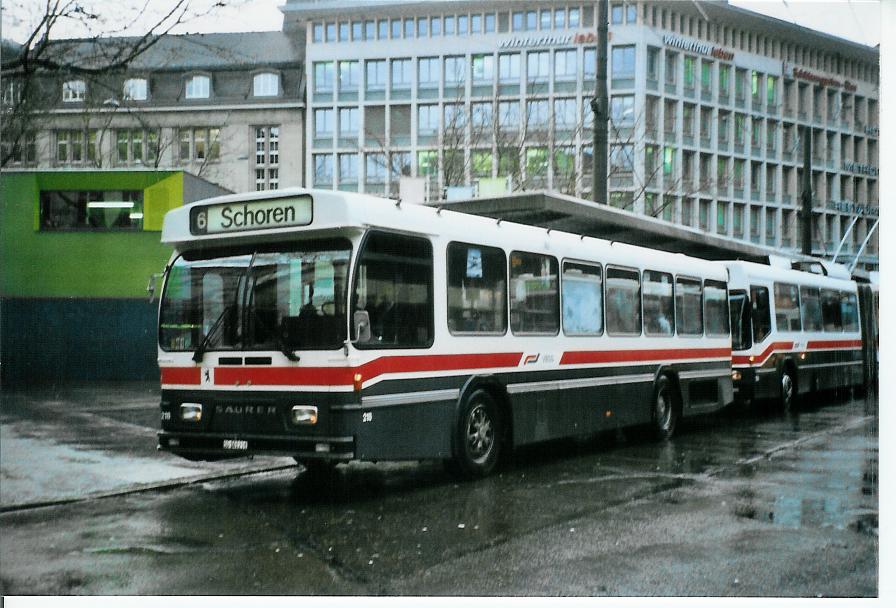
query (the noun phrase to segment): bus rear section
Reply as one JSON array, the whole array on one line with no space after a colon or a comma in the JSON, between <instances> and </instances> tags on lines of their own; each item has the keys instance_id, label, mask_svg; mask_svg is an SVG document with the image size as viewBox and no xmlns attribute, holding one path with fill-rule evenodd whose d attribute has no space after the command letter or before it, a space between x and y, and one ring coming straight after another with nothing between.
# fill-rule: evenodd
<instances>
[{"instance_id":1,"label":"bus rear section","mask_svg":"<svg viewBox=\"0 0 896 608\"><path fill-rule=\"evenodd\" d=\"M352 194L303 190L216 198L167 214L163 236L177 249L167 269L159 319L159 358L162 382L160 447L188 458L211 459L249 454L285 454L305 463L392 460L444 459L468 477L489 474L501 457L516 446L636 425L652 425L658 438L671 437L679 418L719 410L732 400L731 357L726 270L716 263L532 227Z\"/></svg>"},{"instance_id":2,"label":"bus rear section","mask_svg":"<svg viewBox=\"0 0 896 608\"><path fill-rule=\"evenodd\" d=\"M863 359L856 283L834 265L818 265L818 273L747 262L725 262L729 271L730 309L732 329L732 362L735 392L738 401L770 400L785 409L791 408L799 398L815 391L852 387L862 384Z\"/></svg>"}]
</instances>

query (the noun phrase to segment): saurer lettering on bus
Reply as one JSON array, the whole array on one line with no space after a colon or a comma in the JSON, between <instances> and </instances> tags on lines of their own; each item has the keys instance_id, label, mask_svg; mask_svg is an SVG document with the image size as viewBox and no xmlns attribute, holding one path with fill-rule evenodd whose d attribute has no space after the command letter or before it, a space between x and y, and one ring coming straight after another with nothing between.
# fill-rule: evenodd
<instances>
[{"instance_id":1,"label":"saurer lettering on bus","mask_svg":"<svg viewBox=\"0 0 896 608\"><path fill-rule=\"evenodd\" d=\"M235 209L226 206L221 212L222 220L221 225L224 230L231 227L258 226L267 225L273 223L285 223L295 222L295 209L292 207L278 207L272 208L251 210L248 205L242 205L244 207Z\"/></svg>"}]
</instances>

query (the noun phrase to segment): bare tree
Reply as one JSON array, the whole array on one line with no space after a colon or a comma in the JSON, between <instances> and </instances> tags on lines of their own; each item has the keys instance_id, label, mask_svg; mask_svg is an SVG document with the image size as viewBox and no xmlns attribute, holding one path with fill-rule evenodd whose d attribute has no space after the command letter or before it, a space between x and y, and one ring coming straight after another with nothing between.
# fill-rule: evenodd
<instances>
[{"instance_id":1,"label":"bare tree","mask_svg":"<svg viewBox=\"0 0 896 608\"><path fill-rule=\"evenodd\" d=\"M88 93L84 99L85 116L92 113L87 108L104 108L104 102L116 97L109 75L127 70L130 65L173 29L223 6L223 0L210 0L197 10L196 3L189 0L171 0L163 13L154 17L149 15L151 3L146 0L129 14L127 7L116 7L122 26L110 26L91 0L44 0L37 11L34 1L14 0L3 8L12 15L31 15L31 23L25 24L27 33L20 45L4 42L0 59L0 79L3 83L3 148L0 154L0 166L4 166L22 154L22 148L38 129L44 114L58 103L61 93L55 83L60 76L84 81ZM75 27L88 33L88 37L76 39L58 39L58 30L65 27ZM118 37L131 23L149 21L140 35Z\"/></svg>"}]
</instances>

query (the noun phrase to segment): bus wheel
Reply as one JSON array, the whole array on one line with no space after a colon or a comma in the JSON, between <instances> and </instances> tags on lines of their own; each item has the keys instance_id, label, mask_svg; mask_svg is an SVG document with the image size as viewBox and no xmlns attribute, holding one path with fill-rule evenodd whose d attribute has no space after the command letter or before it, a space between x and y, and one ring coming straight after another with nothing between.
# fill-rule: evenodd
<instances>
[{"instance_id":1,"label":"bus wheel","mask_svg":"<svg viewBox=\"0 0 896 608\"><path fill-rule=\"evenodd\" d=\"M485 477L494 470L498 462L501 450L502 429L499 410L492 396L487 391L479 389L466 398L461 409L455 442L455 451L454 458L458 472L465 477L472 478Z\"/></svg>"},{"instance_id":2,"label":"bus wheel","mask_svg":"<svg viewBox=\"0 0 896 608\"><path fill-rule=\"evenodd\" d=\"M788 369L784 369L781 374L780 383L780 396L779 398L781 410L787 412L791 410L795 406L796 386L792 371Z\"/></svg>"},{"instance_id":3,"label":"bus wheel","mask_svg":"<svg viewBox=\"0 0 896 608\"><path fill-rule=\"evenodd\" d=\"M665 440L670 438L674 433L678 418L678 412L674 387L668 376L664 375L657 379L654 389L652 407L652 423L654 435L658 440Z\"/></svg>"}]
</instances>

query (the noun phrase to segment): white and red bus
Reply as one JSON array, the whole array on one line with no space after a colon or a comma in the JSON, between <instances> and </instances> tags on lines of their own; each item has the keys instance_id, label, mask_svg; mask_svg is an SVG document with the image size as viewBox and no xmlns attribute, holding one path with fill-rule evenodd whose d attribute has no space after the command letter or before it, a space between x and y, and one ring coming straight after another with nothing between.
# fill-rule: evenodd
<instances>
[{"instance_id":1,"label":"white and red bus","mask_svg":"<svg viewBox=\"0 0 896 608\"><path fill-rule=\"evenodd\" d=\"M649 423L661 439L672 435L679 417L718 410L733 400L727 270L719 263L535 227L349 193L296 189L219 197L171 211L165 217L162 240L176 249L166 269L159 315L159 356L162 387L160 447L188 458L210 459L243 454L287 454L308 465L356 460L442 459L467 476L486 475L513 446Z\"/></svg>"},{"instance_id":2,"label":"white and red bus","mask_svg":"<svg viewBox=\"0 0 896 608\"><path fill-rule=\"evenodd\" d=\"M816 273L785 267L737 261L724 263L729 271L734 381L738 400L769 399L777 401L785 409L790 408L799 396L818 390L849 387L863 384L863 358L857 286L844 268L831 264L816 263Z\"/></svg>"}]
</instances>

